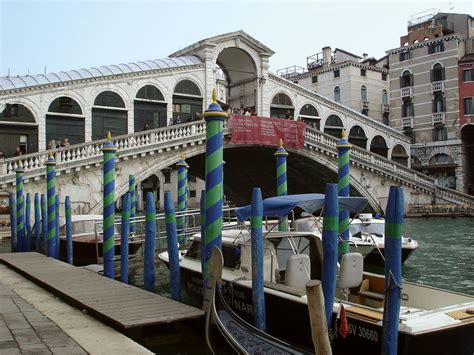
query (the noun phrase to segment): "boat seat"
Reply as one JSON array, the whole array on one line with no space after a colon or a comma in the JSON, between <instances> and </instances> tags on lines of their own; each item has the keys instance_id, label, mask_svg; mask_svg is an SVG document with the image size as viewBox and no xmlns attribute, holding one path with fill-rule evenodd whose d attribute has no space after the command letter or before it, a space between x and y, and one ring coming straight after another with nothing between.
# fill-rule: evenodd
<instances>
[{"instance_id":1,"label":"boat seat","mask_svg":"<svg viewBox=\"0 0 474 355\"><path fill-rule=\"evenodd\" d=\"M296 254L290 256L287 262L285 274L285 285L291 287L302 290L304 290L306 282L310 280L310 272L311 268L310 263L310 257L305 254Z\"/></svg>"},{"instance_id":2,"label":"boat seat","mask_svg":"<svg viewBox=\"0 0 474 355\"><path fill-rule=\"evenodd\" d=\"M363 278L363 258L362 254L358 253L347 253L342 255L340 263L339 273L336 280L336 287L340 289L345 289L352 288L360 286Z\"/></svg>"}]
</instances>

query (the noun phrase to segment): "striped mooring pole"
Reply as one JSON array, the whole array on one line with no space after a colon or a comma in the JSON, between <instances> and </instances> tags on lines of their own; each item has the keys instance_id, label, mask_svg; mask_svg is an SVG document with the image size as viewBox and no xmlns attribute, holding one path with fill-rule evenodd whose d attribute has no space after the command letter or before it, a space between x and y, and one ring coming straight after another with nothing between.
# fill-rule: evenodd
<instances>
[{"instance_id":1,"label":"striped mooring pole","mask_svg":"<svg viewBox=\"0 0 474 355\"><path fill-rule=\"evenodd\" d=\"M382 350L382 354L389 355L397 355L398 332L399 316L401 300L402 278L401 251L403 224L404 203L403 188L391 185L386 209L385 232L385 262L384 266L385 272L385 303L383 315Z\"/></svg>"},{"instance_id":2,"label":"striped mooring pole","mask_svg":"<svg viewBox=\"0 0 474 355\"><path fill-rule=\"evenodd\" d=\"M10 193L9 198L9 206L11 234L11 252L15 252L17 249L17 235L16 206L16 202L15 195L14 193Z\"/></svg>"},{"instance_id":3,"label":"striped mooring pole","mask_svg":"<svg viewBox=\"0 0 474 355\"><path fill-rule=\"evenodd\" d=\"M129 267L128 263L129 255L129 246L130 224L130 197L130 193L126 193L123 197L122 203L121 226L121 242L120 246L121 254L120 258L121 264L120 269L121 277L121 281L128 284L128 271Z\"/></svg>"},{"instance_id":4,"label":"striped mooring pole","mask_svg":"<svg viewBox=\"0 0 474 355\"><path fill-rule=\"evenodd\" d=\"M144 289L151 292L155 292L155 265L154 261L155 259L156 237L156 216L155 197L152 192L147 192L146 197L146 206L145 229L144 263Z\"/></svg>"},{"instance_id":5,"label":"striped mooring pole","mask_svg":"<svg viewBox=\"0 0 474 355\"><path fill-rule=\"evenodd\" d=\"M34 199L34 217L35 225L34 223L35 237L35 250L38 254L41 250L41 222L40 209L40 205L39 194L35 192Z\"/></svg>"},{"instance_id":6,"label":"striped mooring pole","mask_svg":"<svg viewBox=\"0 0 474 355\"><path fill-rule=\"evenodd\" d=\"M327 184L326 187L323 217L323 225L322 240L323 250L322 283L327 324L329 330L331 330L334 299L335 295L337 269L338 255L337 236L338 238L338 220L339 206L337 184Z\"/></svg>"},{"instance_id":7,"label":"striped mooring pole","mask_svg":"<svg viewBox=\"0 0 474 355\"><path fill-rule=\"evenodd\" d=\"M173 205L173 198L170 191L166 191L164 198L164 206L166 222L168 252L170 276L170 284L171 298L176 301L180 301L181 295L181 283L180 279L179 256L179 251L177 235L176 217Z\"/></svg>"},{"instance_id":8,"label":"striped mooring pole","mask_svg":"<svg viewBox=\"0 0 474 355\"><path fill-rule=\"evenodd\" d=\"M284 196L288 194L287 187L287 158L288 154L284 148L282 139L280 139L280 143L279 147L275 153L276 159L277 181L277 196ZM279 221L278 231L288 231L288 221L287 217L282 217Z\"/></svg>"},{"instance_id":9,"label":"striped mooring pole","mask_svg":"<svg viewBox=\"0 0 474 355\"><path fill-rule=\"evenodd\" d=\"M336 146L338 153L338 195L341 197L349 197L350 187L349 181L350 177L350 167L349 154L352 146L348 141L347 131L343 128L342 133L342 137ZM341 240L338 245L338 254L339 258L343 255L349 252L349 225L350 221L349 214L349 210L345 209L341 209L339 212L339 233L341 237Z\"/></svg>"},{"instance_id":10,"label":"striped mooring pole","mask_svg":"<svg viewBox=\"0 0 474 355\"><path fill-rule=\"evenodd\" d=\"M26 193L25 214L25 230L26 228L25 236L24 251L29 252L31 252L32 248L32 239L31 218L31 204L30 193Z\"/></svg>"},{"instance_id":11,"label":"striped mooring pole","mask_svg":"<svg viewBox=\"0 0 474 355\"><path fill-rule=\"evenodd\" d=\"M42 237L43 247L43 251L47 256L47 243L46 245L48 230L48 220L47 205L46 196L43 194L41 194L41 213L42 223L41 221L42 227L42 231L43 239Z\"/></svg>"},{"instance_id":12,"label":"striped mooring pole","mask_svg":"<svg viewBox=\"0 0 474 355\"><path fill-rule=\"evenodd\" d=\"M71 206L70 197L66 195L64 207L65 209L66 243L66 260L68 264L72 265L73 263L73 250L72 233Z\"/></svg>"},{"instance_id":13,"label":"striped mooring pole","mask_svg":"<svg viewBox=\"0 0 474 355\"><path fill-rule=\"evenodd\" d=\"M252 272L252 298L254 321L254 325L262 331L266 331L266 314L265 307L264 284L263 261L264 252L263 247L262 222L263 216L263 207L261 189L259 188L254 188L253 190L251 204L251 250Z\"/></svg>"},{"instance_id":14,"label":"striped mooring pole","mask_svg":"<svg viewBox=\"0 0 474 355\"><path fill-rule=\"evenodd\" d=\"M205 214L205 208L206 194L205 190L202 190L201 194L200 203L200 223L201 241L200 245L201 257L201 269L202 275L204 275L205 263L205 242L204 244L205 236L206 223Z\"/></svg>"},{"instance_id":15,"label":"striped mooring pole","mask_svg":"<svg viewBox=\"0 0 474 355\"><path fill-rule=\"evenodd\" d=\"M24 206L23 183L23 176L24 170L21 166L16 169L16 215L17 245L17 250L15 251L21 252L25 251L25 229L24 220L25 222L24 214L24 210L25 206Z\"/></svg>"},{"instance_id":16,"label":"striped mooring pole","mask_svg":"<svg viewBox=\"0 0 474 355\"><path fill-rule=\"evenodd\" d=\"M46 162L47 178L47 212L48 216L47 221L47 235L45 248L47 257L55 257L56 247L55 242L56 244L56 193L55 189L56 183L56 162L51 151L49 153L49 157Z\"/></svg>"},{"instance_id":17,"label":"striped mooring pole","mask_svg":"<svg viewBox=\"0 0 474 355\"><path fill-rule=\"evenodd\" d=\"M188 205L188 169L189 167L184 158L184 154L182 154L180 159L177 164L178 170L178 191L177 189L178 197L178 204L177 209L180 214L186 213ZM182 216L177 218L177 232L179 236L178 241L180 245L184 244L186 241L186 237L185 233L186 227L187 222L186 217Z\"/></svg>"},{"instance_id":18,"label":"striped mooring pole","mask_svg":"<svg viewBox=\"0 0 474 355\"><path fill-rule=\"evenodd\" d=\"M115 215L115 157L117 150L111 140L111 135L109 131L107 139L102 148L103 156L103 252L104 276L114 279L115 272L114 263L114 254L115 250L114 239L115 231L114 227Z\"/></svg>"},{"instance_id":19,"label":"striped mooring pole","mask_svg":"<svg viewBox=\"0 0 474 355\"><path fill-rule=\"evenodd\" d=\"M56 228L56 236L55 241L56 239L55 246L55 258L58 259L60 258L60 201L59 194L56 194L55 199L56 220L55 224Z\"/></svg>"},{"instance_id":20,"label":"striped mooring pole","mask_svg":"<svg viewBox=\"0 0 474 355\"><path fill-rule=\"evenodd\" d=\"M135 220L136 214L136 189L135 176L133 175L129 175L129 184L130 204L130 218L132 222L130 224L130 233L133 233L132 234L136 232L136 228L134 220Z\"/></svg>"},{"instance_id":21,"label":"striped mooring pole","mask_svg":"<svg viewBox=\"0 0 474 355\"><path fill-rule=\"evenodd\" d=\"M206 197L206 211L205 215L206 221L206 229L204 242L205 244L205 257L203 278L205 287L208 276L208 266L214 245L221 249L222 226L223 188L223 121L227 117L227 113L223 111L221 107L217 102L217 96L215 88L212 94L212 102L203 114L206 124L206 152L205 175Z\"/></svg>"}]
</instances>

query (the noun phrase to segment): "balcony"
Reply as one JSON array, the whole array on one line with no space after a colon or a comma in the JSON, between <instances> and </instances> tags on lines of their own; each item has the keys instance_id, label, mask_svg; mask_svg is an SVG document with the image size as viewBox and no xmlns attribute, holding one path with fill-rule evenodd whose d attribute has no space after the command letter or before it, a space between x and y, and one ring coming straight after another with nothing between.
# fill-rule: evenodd
<instances>
[{"instance_id":1,"label":"balcony","mask_svg":"<svg viewBox=\"0 0 474 355\"><path fill-rule=\"evenodd\" d=\"M402 128L405 129L409 128L413 128L413 117L409 116L411 117L403 117L402 120Z\"/></svg>"},{"instance_id":2,"label":"balcony","mask_svg":"<svg viewBox=\"0 0 474 355\"><path fill-rule=\"evenodd\" d=\"M390 105L386 104L382 104L381 107L381 111L385 113L389 113L390 109Z\"/></svg>"},{"instance_id":3,"label":"balcony","mask_svg":"<svg viewBox=\"0 0 474 355\"><path fill-rule=\"evenodd\" d=\"M403 87L405 88L401 88L401 97L403 98L408 97L412 97L413 93L412 87Z\"/></svg>"},{"instance_id":4,"label":"balcony","mask_svg":"<svg viewBox=\"0 0 474 355\"><path fill-rule=\"evenodd\" d=\"M432 123L433 125L440 124L444 124L445 122L445 113L443 112L439 113L433 113L432 116Z\"/></svg>"},{"instance_id":5,"label":"balcony","mask_svg":"<svg viewBox=\"0 0 474 355\"><path fill-rule=\"evenodd\" d=\"M368 110L369 108L369 101L362 100L361 103L361 108L364 110Z\"/></svg>"},{"instance_id":6,"label":"balcony","mask_svg":"<svg viewBox=\"0 0 474 355\"><path fill-rule=\"evenodd\" d=\"M444 92L444 82L442 81L438 81L436 82L432 82L432 91L433 93L438 92Z\"/></svg>"}]
</instances>

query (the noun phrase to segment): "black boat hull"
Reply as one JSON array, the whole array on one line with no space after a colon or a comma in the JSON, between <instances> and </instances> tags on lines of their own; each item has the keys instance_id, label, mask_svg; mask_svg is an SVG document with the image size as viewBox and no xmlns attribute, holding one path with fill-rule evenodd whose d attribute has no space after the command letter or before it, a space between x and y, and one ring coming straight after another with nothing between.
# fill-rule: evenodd
<instances>
[{"instance_id":1,"label":"black boat hull","mask_svg":"<svg viewBox=\"0 0 474 355\"><path fill-rule=\"evenodd\" d=\"M364 261L364 266L368 266L368 267L372 266L379 267L384 267L384 260L377 249L373 249L369 254L365 256ZM408 258L415 250L416 249L402 248L402 266ZM384 255L384 248L380 248L380 252Z\"/></svg>"}]
</instances>

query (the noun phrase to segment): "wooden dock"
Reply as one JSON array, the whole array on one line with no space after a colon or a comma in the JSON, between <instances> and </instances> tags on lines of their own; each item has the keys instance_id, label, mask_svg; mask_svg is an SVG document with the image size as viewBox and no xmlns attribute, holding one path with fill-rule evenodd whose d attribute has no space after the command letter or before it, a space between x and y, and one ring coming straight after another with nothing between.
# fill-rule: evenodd
<instances>
[{"instance_id":1,"label":"wooden dock","mask_svg":"<svg viewBox=\"0 0 474 355\"><path fill-rule=\"evenodd\" d=\"M202 310L183 304L161 296L105 277L84 269L72 266L68 264L34 252L16 253L0 254L0 263L4 264L26 277L70 304L89 313L96 318L122 332L163 324L197 319L202 318L204 314Z\"/></svg>"}]
</instances>

